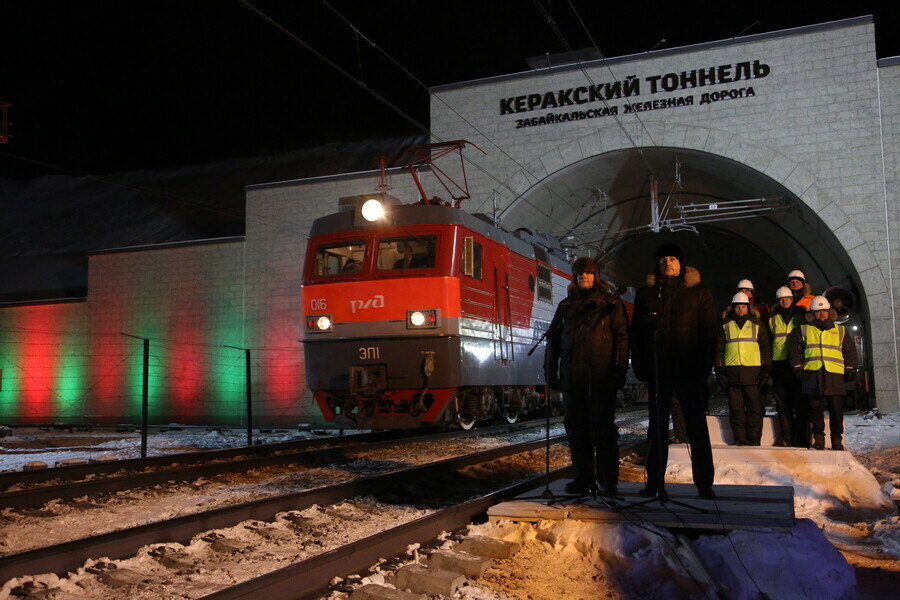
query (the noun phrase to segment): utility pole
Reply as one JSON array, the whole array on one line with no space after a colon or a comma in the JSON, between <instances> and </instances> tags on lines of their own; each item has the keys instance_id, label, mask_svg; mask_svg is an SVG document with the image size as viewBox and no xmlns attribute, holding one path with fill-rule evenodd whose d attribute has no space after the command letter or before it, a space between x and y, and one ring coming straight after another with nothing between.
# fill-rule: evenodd
<instances>
[{"instance_id":1,"label":"utility pole","mask_svg":"<svg viewBox=\"0 0 900 600\"><path fill-rule=\"evenodd\" d=\"M142 403L141 426L141 458L147 458L148 426L149 388L149 356L150 342L149 338L144 338L124 333L121 334L124 336L143 340L143 362L142 385Z\"/></svg>"},{"instance_id":2,"label":"utility pole","mask_svg":"<svg viewBox=\"0 0 900 600\"><path fill-rule=\"evenodd\" d=\"M252 446L253 442L252 437L252 395L251 372L251 350L248 348L243 348L226 345L225 347L244 351L245 355L245 385L246 407L247 437L247 446Z\"/></svg>"}]
</instances>

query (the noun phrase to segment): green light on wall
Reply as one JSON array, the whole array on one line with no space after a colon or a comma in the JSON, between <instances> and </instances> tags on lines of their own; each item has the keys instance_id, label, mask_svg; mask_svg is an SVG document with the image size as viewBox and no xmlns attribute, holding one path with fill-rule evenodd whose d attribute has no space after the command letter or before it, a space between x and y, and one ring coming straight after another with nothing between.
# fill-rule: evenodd
<instances>
[{"instance_id":1,"label":"green light on wall","mask_svg":"<svg viewBox=\"0 0 900 600\"><path fill-rule=\"evenodd\" d=\"M12 338L11 334L5 333L4 337L11 336L4 342L0 342L0 419L10 419L19 415L17 406L20 396L20 379L14 376L18 369L14 362L19 362L13 349L18 347L18 341Z\"/></svg>"},{"instance_id":2,"label":"green light on wall","mask_svg":"<svg viewBox=\"0 0 900 600\"><path fill-rule=\"evenodd\" d=\"M240 419L242 423L246 411L245 360L245 352L234 347L241 347L243 334L240 316L223 311L213 316L213 333L212 338L218 342L220 346L216 351L213 361L213 369L217 374L212 387L215 404L210 407L215 416L231 419Z\"/></svg>"}]
</instances>

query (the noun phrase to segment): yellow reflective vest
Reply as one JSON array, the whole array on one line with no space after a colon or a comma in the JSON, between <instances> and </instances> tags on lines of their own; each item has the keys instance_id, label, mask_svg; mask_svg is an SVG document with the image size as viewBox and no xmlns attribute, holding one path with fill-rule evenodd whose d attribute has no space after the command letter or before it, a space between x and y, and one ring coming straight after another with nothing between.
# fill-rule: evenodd
<instances>
[{"instance_id":1,"label":"yellow reflective vest","mask_svg":"<svg viewBox=\"0 0 900 600\"><path fill-rule=\"evenodd\" d=\"M823 331L817 327L804 324L801 328L801 334L805 345L803 369L807 371L816 371L824 367L827 372L838 374L844 374L844 359L842 351L842 344L846 330L841 324L836 324L831 328Z\"/></svg>"},{"instance_id":2,"label":"yellow reflective vest","mask_svg":"<svg viewBox=\"0 0 900 600\"><path fill-rule=\"evenodd\" d=\"M793 318L785 320L781 314L774 314L769 319L769 323L770 329L773 335L772 344L772 348L773 360L777 361L784 360L788 360L789 356L788 338L791 332L796 328L797 324Z\"/></svg>"},{"instance_id":3,"label":"yellow reflective vest","mask_svg":"<svg viewBox=\"0 0 900 600\"><path fill-rule=\"evenodd\" d=\"M740 329L734 320L730 320L723 325L725 335L724 366L761 366L762 362L758 341L759 325L748 318Z\"/></svg>"}]
</instances>

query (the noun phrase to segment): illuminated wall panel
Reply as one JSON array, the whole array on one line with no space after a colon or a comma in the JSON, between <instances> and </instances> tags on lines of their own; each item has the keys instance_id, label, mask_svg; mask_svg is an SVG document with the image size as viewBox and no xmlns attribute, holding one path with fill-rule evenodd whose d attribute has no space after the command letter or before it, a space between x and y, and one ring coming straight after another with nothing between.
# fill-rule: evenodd
<instances>
[{"instance_id":1,"label":"illuminated wall panel","mask_svg":"<svg viewBox=\"0 0 900 600\"><path fill-rule=\"evenodd\" d=\"M107 415L120 414L125 421L136 422L141 412L143 372L143 342L141 338L150 339L149 382L149 415L151 423L222 424L240 424L243 413L243 360L237 369L231 369L238 351L222 347L224 339L238 346L243 341L233 333L241 330L243 291L242 242L232 242L99 254L91 257L91 275L89 280L90 330L98 333L95 352L103 358L95 370L95 380L101 383L92 398L95 413ZM240 378L240 387L232 384L236 373Z\"/></svg>"},{"instance_id":2,"label":"illuminated wall panel","mask_svg":"<svg viewBox=\"0 0 900 600\"><path fill-rule=\"evenodd\" d=\"M38 423L77 419L82 413L82 405L86 390L85 357L83 330L83 304L66 303L12 307L0 312L0 368L2 372L0 383L0 419L6 422Z\"/></svg>"}]
</instances>

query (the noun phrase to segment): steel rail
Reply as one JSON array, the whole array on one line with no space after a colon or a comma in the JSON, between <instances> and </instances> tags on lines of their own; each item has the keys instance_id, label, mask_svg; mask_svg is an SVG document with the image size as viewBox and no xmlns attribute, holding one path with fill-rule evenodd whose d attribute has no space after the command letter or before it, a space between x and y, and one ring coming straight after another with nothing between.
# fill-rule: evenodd
<instances>
[{"instance_id":1,"label":"steel rail","mask_svg":"<svg viewBox=\"0 0 900 600\"><path fill-rule=\"evenodd\" d=\"M14 485L31 485L54 480L78 480L91 475L113 474L125 470L137 471L147 468L159 468L179 464L191 464L230 459L243 456L263 456L279 452L303 450L325 444L334 443L353 443L371 439L376 440L388 438L392 432L379 431L370 433L324 438L314 438L249 446L162 455L146 458L138 458L93 462L87 464L71 465L30 470L0 472L0 490L5 490Z\"/></svg>"},{"instance_id":2,"label":"steel rail","mask_svg":"<svg viewBox=\"0 0 900 600\"><path fill-rule=\"evenodd\" d=\"M287 566L202 597L202 600L249 600L263 598L267 600L303 600L319 597L327 593L330 581L335 577L357 572L372 565L381 558L400 554L412 543L424 543L437 537L441 532L457 530L469 524L472 519L500 501L520 495L533 489L545 478L544 474L503 489L443 510L302 561ZM550 472L553 480L563 477L570 471L570 466Z\"/></svg>"},{"instance_id":3,"label":"steel rail","mask_svg":"<svg viewBox=\"0 0 900 600\"><path fill-rule=\"evenodd\" d=\"M90 475L114 473L124 470L137 470L170 466L176 464L191 464L230 459L241 456L262 456L279 452L303 450L321 445L353 443L361 441L413 438L428 434L438 429L433 427L412 429L385 430L323 438L315 438L211 450L169 454L145 458L137 458L95 462L77 465L70 465L30 470L0 472L0 491L18 484L30 485L52 480L78 480ZM504 424L455 432L457 436L480 435L497 431L507 431L544 425L544 420L536 419L514 424Z\"/></svg>"},{"instance_id":4,"label":"steel rail","mask_svg":"<svg viewBox=\"0 0 900 600\"><path fill-rule=\"evenodd\" d=\"M333 578L355 573L374 565L379 559L400 554L412 543L424 543L434 539L442 532L457 530L469 524L473 518L486 512L489 507L501 501L519 496L533 490L543 484L571 475L572 467L566 466L531 478L527 480L399 526L237 584L202 597L201 600L254 600L262 597L268 600L311 600L326 595ZM623 456L646 444L645 440L619 446L619 455Z\"/></svg>"},{"instance_id":5,"label":"steel rail","mask_svg":"<svg viewBox=\"0 0 900 600\"><path fill-rule=\"evenodd\" d=\"M381 449L414 442L430 442L453 438L485 435L493 427L472 432L445 431L437 434L394 437L370 437L365 440L384 440L359 442L359 437L344 440L351 442L318 449L310 449L308 445L290 447L280 446L271 448L253 458L240 458L240 454L230 456L219 454L192 453L190 463L194 463L205 458L212 461L185 467L142 472L106 478L50 485L0 493L0 508L10 508L39 507L52 500L66 500L115 492L174 481L189 481L231 472L242 472L271 466L304 463L312 464L332 460L337 456L364 451ZM513 425L496 426L497 431L508 432ZM183 461L174 460L173 465Z\"/></svg>"},{"instance_id":6,"label":"steel rail","mask_svg":"<svg viewBox=\"0 0 900 600\"><path fill-rule=\"evenodd\" d=\"M416 482L439 473L545 447L549 439L543 439L506 446L383 474L361 478L333 486L303 491L220 508L53 545L0 558L0 582L28 574L47 573L61 574L79 567L89 558L100 556L116 559L134 555L139 548L146 545L170 542L187 543L198 533L212 529L229 527L246 520L271 520L279 512L304 509L314 504L330 504L341 500L410 481ZM560 443L566 436L553 436L548 443Z\"/></svg>"}]
</instances>

